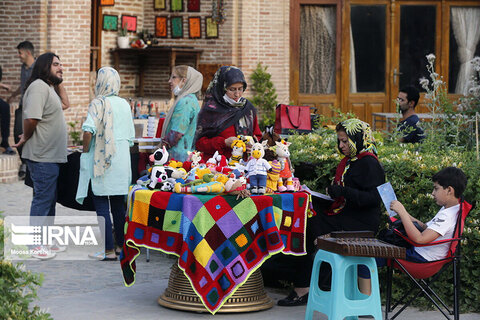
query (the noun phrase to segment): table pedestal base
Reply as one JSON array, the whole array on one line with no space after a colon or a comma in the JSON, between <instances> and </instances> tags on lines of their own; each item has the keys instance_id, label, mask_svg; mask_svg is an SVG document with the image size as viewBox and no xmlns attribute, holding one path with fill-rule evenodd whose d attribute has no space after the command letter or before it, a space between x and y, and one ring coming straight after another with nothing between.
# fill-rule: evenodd
<instances>
[{"instance_id":1,"label":"table pedestal base","mask_svg":"<svg viewBox=\"0 0 480 320\"><path fill-rule=\"evenodd\" d=\"M259 269L257 269L248 279L243 285L239 287L236 291L218 311L220 313L225 313L248 312L270 309L273 305L273 301L266 293L264 289L263 280ZM175 262L172 268L167 289L158 299L158 303L162 306L173 309L198 312L208 312L197 295L192 288L189 281Z\"/></svg>"}]
</instances>

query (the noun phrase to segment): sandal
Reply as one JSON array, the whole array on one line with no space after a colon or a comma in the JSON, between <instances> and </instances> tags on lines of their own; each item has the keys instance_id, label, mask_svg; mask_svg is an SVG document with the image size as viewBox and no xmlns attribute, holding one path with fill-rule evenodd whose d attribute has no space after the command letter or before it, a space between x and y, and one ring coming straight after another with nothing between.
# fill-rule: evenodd
<instances>
[{"instance_id":1,"label":"sandal","mask_svg":"<svg viewBox=\"0 0 480 320\"><path fill-rule=\"evenodd\" d=\"M117 260L117 258L113 250L112 251L108 251L107 253L103 251L94 253L95 254L89 254L88 256L93 259L95 259L101 261L113 261Z\"/></svg>"},{"instance_id":2,"label":"sandal","mask_svg":"<svg viewBox=\"0 0 480 320\"><path fill-rule=\"evenodd\" d=\"M105 252L104 257L101 261L115 261L117 260L117 256L116 255L115 250L110 250Z\"/></svg>"}]
</instances>

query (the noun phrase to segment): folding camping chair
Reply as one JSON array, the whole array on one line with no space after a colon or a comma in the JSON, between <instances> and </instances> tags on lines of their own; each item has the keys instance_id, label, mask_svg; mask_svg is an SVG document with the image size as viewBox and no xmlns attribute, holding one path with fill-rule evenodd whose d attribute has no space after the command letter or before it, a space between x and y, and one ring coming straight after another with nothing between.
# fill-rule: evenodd
<instances>
[{"instance_id":1,"label":"folding camping chair","mask_svg":"<svg viewBox=\"0 0 480 320\"><path fill-rule=\"evenodd\" d=\"M447 319L451 319L449 315L453 315L455 320L459 319L460 270L460 251L461 247L460 242L464 227L465 220L472 207L468 202L462 200L460 203L460 208L453 236L454 238L436 241L426 244L419 244L415 243L395 230L397 234L413 245L416 246L430 246L445 243L450 243L450 247L447 255L444 259L423 263L417 263L395 258L388 261L387 282L387 292L385 312L385 320L394 319L418 297L422 293L426 296ZM453 311L447 305L435 292L431 286L438 277L451 263L453 266L453 284L454 292ZM392 302L392 282L393 268L399 269L401 272L405 273L412 282L412 290L410 290L396 302ZM394 311L401 303L405 304L389 319L389 313L393 313Z\"/></svg>"}]
</instances>

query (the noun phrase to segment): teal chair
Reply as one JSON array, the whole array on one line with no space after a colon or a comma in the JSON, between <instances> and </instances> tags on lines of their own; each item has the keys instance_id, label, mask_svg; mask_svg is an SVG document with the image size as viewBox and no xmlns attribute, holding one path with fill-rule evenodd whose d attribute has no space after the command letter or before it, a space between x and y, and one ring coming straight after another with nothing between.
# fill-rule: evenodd
<instances>
[{"instance_id":1,"label":"teal chair","mask_svg":"<svg viewBox=\"0 0 480 320\"><path fill-rule=\"evenodd\" d=\"M319 249L316 254L313 266L310 286L310 290L305 318L307 320L311 320L315 310L327 315L329 320L356 319L361 315L370 315L378 320L382 319L381 302L379 288L377 268L375 259L371 257L345 256ZM364 265L368 267L371 277L371 295L369 296L361 293L358 288L357 265ZM331 291L323 291L319 286L320 267L323 262L330 264L332 271Z\"/></svg>"}]
</instances>

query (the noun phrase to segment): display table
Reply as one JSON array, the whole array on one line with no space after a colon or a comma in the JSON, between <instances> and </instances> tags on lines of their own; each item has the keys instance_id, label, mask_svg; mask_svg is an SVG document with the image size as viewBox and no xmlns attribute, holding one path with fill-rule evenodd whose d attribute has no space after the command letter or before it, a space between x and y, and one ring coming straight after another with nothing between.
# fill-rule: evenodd
<instances>
[{"instance_id":1,"label":"display table","mask_svg":"<svg viewBox=\"0 0 480 320\"><path fill-rule=\"evenodd\" d=\"M140 246L179 256L178 267L183 270L193 289L210 313L216 313L225 302L250 276L271 255L281 252L286 254L301 255L305 254L305 232L309 195L303 192L255 196L238 200L233 195L191 195L154 191L134 186L129 195L127 220L124 249L121 258L122 270L126 286L134 284L136 270L135 259L140 253Z\"/></svg>"}]
</instances>

